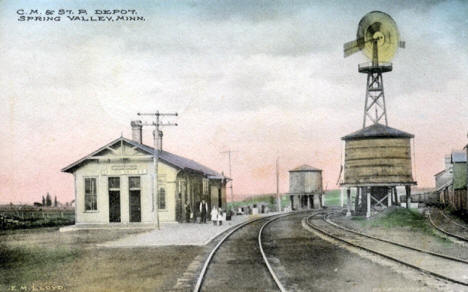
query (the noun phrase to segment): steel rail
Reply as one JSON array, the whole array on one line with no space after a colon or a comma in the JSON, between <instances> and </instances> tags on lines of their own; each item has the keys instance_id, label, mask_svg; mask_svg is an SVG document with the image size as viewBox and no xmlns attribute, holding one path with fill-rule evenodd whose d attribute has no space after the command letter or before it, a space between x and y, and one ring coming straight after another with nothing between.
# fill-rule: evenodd
<instances>
[{"instance_id":1,"label":"steel rail","mask_svg":"<svg viewBox=\"0 0 468 292\"><path fill-rule=\"evenodd\" d=\"M260 251L260 252L267 267L276 284L280 290L282 292L286 292L287 290L286 289L279 280L274 271L267 258L263 248L262 241L262 233L265 227L274 221L287 216L290 216L298 213L292 213L294 214L289 214L278 216L269 220L262 225L258 234L258 243Z\"/></svg>"},{"instance_id":2,"label":"steel rail","mask_svg":"<svg viewBox=\"0 0 468 292\"><path fill-rule=\"evenodd\" d=\"M447 281L465 286L468 286L468 283L454 279L425 269L409 263L403 261L397 258L369 248L363 246L344 239L334 235L318 227L311 223L310 224L310 219L319 214L316 214L305 218L304 222L311 228L321 233L338 241L345 243L354 247L371 253L376 254L385 258L396 262L403 265L410 267L419 271Z\"/></svg>"},{"instance_id":3,"label":"steel rail","mask_svg":"<svg viewBox=\"0 0 468 292\"><path fill-rule=\"evenodd\" d=\"M437 230L448 236L458 239L463 241L468 242L468 238L463 237L449 232L445 230L439 226L435 224L431 216L431 212L430 211L428 217L431 225Z\"/></svg>"},{"instance_id":4,"label":"steel rail","mask_svg":"<svg viewBox=\"0 0 468 292\"><path fill-rule=\"evenodd\" d=\"M442 210L439 211L439 212L452 223L458 226L459 226L464 229L468 229L468 227L458 223L459 222L454 221L454 219L449 217Z\"/></svg>"},{"instance_id":5,"label":"steel rail","mask_svg":"<svg viewBox=\"0 0 468 292\"><path fill-rule=\"evenodd\" d=\"M438 257L466 264L468 264L468 260L466 260L438 253L433 252L426 250L417 248L402 244L397 242L376 237L356 231L340 225L328 219L329 213L324 220L325 222L338 228L358 235L379 241L383 242L402 247L408 249L416 251L422 253L427 254Z\"/></svg>"},{"instance_id":6,"label":"steel rail","mask_svg":"<svg viewBox=\"0 0 468 292\"><path fill-rule=\"evenodd\" d=\"M205 261L199 276L197 280L197 282L193 291L195 292L199 292L203 283L208 267L210 264L215 254L221 245L235 232L247 225L258 221L266 219L270 217L281 217L286 215L270 215L272 216L262 217L242 223L230 230L217 244L212 250ZM289 215L293 215L294 213L292 214L286 214Z\"/></svg>"}]
</instances>

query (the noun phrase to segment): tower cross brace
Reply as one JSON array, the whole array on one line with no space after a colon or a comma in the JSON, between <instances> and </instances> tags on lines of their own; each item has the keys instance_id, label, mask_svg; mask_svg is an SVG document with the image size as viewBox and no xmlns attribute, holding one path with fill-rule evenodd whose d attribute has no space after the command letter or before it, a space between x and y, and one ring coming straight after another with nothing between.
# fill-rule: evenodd
<instances>
[{"instance_id":1,"label":"tower cross brace","mask_svg":"<svg viewBox=\"0 0 468 292\"><path fill-rule=\"evenodd\" d=\"M388 121L387 117L385 99L383 82L382 73L377 67L373 70L371 69L367 74L366 96L365 101L363 123L363 128L366 128L366 123L368 119L374 124L379 123L383 119L387 127L388 125Z\"/></svg>"}]
</instances>

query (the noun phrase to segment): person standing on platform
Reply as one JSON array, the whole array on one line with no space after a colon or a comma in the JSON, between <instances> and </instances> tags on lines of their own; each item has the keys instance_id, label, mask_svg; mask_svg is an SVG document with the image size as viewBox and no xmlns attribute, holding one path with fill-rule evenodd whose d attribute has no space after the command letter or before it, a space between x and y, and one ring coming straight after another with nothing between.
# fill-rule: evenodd
<instances>
[{"instance_id":1,"label":"person standing on platform","mask_svg":"<svg viewBox=\"0 0 468 292\"><path fill-rule=\"evenodd\" d=\"M218 221L218 225L221 226L224 218L223 219L224 212L222 208L219 208L218 214L217 217Z\"/></svg>"},{"instance_id":2,"label":"person standing on platform","mask_svg":"<svg viewBox=\"0 0 468 292\"><path fill-rule=\"evenodd\" d=\"M218 217L217 219L218 215L218 211L217 207L213 206L211 212L211 219L214 225L216 226L217 225Z\"/></svg>"},{"instance_id":3,"label":"person standing on platform","mask_svg":"<svg viewBox=\"0 0 468 292\"><path fill-rule=\"evenodd\" d=\"M204 201L206 200L202 200L200 204L200 209L201 219L200 223L206 223L206 217L208 208L208 204Z\"/></svg>"},{"instance_id":4,"label":"person standing on platform","mask_svg":"<svg viewBox=\"0 0 468 292\"><path fill-rule=\"evenodd\" d=\"M190 204L187 202L185 206L185 213L186 223L189 223L190 221L191 215L191 211Z\"/></svg>"}]
</instances>

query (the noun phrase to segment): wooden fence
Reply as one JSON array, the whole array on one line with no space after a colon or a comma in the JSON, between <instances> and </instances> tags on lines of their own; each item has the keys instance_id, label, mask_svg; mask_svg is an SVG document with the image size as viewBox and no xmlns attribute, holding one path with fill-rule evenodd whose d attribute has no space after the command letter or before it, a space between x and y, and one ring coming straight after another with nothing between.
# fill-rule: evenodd
<instances>
[{"instance_id":1,"label":"wooden fence","mask_svg":"<svg viewBox=\"0 0 468 292\"><path fill-rule=\"evenodd\" d=\"M449 206L455 209L456 210L463 210L467 211L468 209L468 193L466 189L456 190L450 190L446 189L446 190L440 192L440 202L445 205Z\"/></svg>"}]
</instances>

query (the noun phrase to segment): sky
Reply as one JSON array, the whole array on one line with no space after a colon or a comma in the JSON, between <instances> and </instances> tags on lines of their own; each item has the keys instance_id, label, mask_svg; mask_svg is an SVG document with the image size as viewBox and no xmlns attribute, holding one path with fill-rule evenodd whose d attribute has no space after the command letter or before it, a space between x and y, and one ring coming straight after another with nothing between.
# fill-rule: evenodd
<instances>
[{"instance_id":1,"label":"sky","mask_svg":"<svg viewBox=\"0 0 468 292\"><path fill-rule=\"evenodd\" d=\"M355 39L358 22L369 11L379 10L390 14L397 24L402 40L406 41L406 48L398 51L393 60L393 71L383 75L389 126L414 134L414 177L420 187L433 187L435 173L443 169L443 156L454 149L462 149L468 142L468 1L180 1L37 1L3 0L0 5L0 203L38 201L48 192L62 202L71 201L74 196L73 176L59 170L122 135L131 138L130 121L138 118L136 112L178 112L177 127L164 128L164 149L200 162L216 170L229 173L227 154L220 153L232 149L232 178L236 198L251 194L275 192L275 160L279 156L281 192L288 192L288 170L306 163L323 170L324 188L337 189L343 143L340 138L362 127L366 76L357 72L357 64L368 61L361 52L344 59L343 44ZM73 10L84 9L91 14L97 9L134 9L145 21L101 22L68 21L64 16L60 21L18 21L20 11ZM152 145L151 129L144 129L144 144Z\"/></svg>"}]
</instances>

